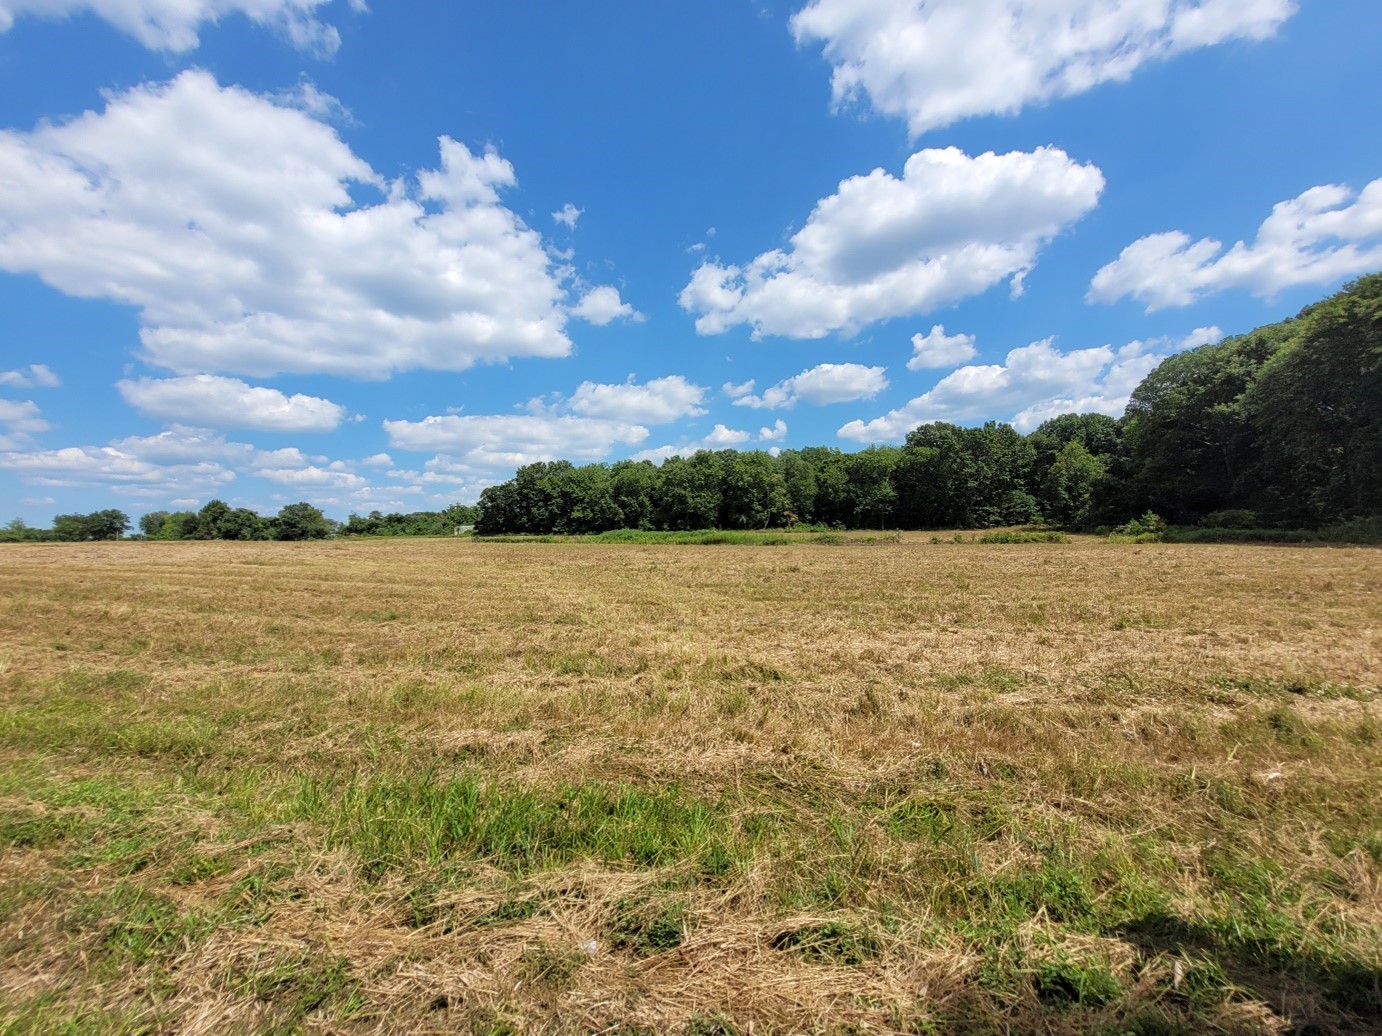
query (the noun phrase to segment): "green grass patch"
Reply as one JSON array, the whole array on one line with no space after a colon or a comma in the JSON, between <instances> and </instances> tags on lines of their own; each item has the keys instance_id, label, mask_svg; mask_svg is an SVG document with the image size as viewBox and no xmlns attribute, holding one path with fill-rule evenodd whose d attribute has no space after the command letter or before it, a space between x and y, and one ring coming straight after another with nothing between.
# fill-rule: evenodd
<instances>
[{"instance_id":1,"label":"green grass patch","mask_svg":"<svg viewBox=\"0 0 1382 1036\"><path fill-rule=\"evenodd\" d=\"M10 708L0 715L0 746L26 750L68 751L81 750L104 756L135 757L183 762L208 755L220 739L221 725L201 716L142 716L125 701L101 700L99 687L73 695L69 679L57 680L52 694L37 701Z\"/></svg>"},{"instance_id":2,"label":"green grass patch","mask_svg":"<svg viewBox=\"0 0 1382 1036\"><path fill-rule=\"evenodd\" d=\"M882 951L881 941L871 930L857 923L841 921L828 921L804 926L779 933L770 942L771 948L781 951L793 951L807 961L852 966L858 966L879 956Z\"/></svg>"},{"instance_id":3,"label":"green grass patch","mask_svg":"<svg viewBox=\"0 0 1382 1036\"><path fill-rule=\"evenodd\" d=\"M0 1036L149 1036L166 1030L156 1013L145 1007L111 1010L89 1005L76 1005L66 1002L58 994L46 993L11 1006L0 1005Z\"/></svg>"},{"instance_id":4,"label":"green grass patch","mask_svg":"<svg viewBox=\"0 0 1382 1036\"><path fill-rule=\"evenodd\" d=\"M609 864L648 867L688 864L707 877L722 877L738 870L753 850L725 810L690 797L674 786L649 791L626 785L590 782L548 790L496 784L471 775L441 779L427 773L416 777L302 778L288 809L291 816L311 820L325 827L327 845L351 848L372 877L393 870L479 859L516 872L548 868L586 857Z\"/></svg>"},{"instance_id":5,"label":"green grass patch","mask_svg":"<svg viewBox=\"0 0 1382 1036\"><path fill-rule=\"evenodd\" d=\"M1107 967L1058 953L1054 958L1038 964L1032 977L1033 990L1038 1000L1045 1004L1061 1008L1075 1007L1100 1008L1116 1000L1122 994L1122 987L1116 976Z\"/></svg>"},{"instance_id":6,"label":"green grass patch","mask_svg":"<svg viewBox=\"0 0 1382 1036\"><path fill-rule=\"evenodd\" d=\"M1031 531L1027 530L1001 530L983 533L976 542L983 544L1063 543L1070 543L1070 537L1060 532L1052 530Z\"/></svg>"},{"instance_id":7,"label":"green grass patch","mask_svg":"<svg viewBox=\"0 0 1382 1036\"><path fill-rule=\"evenodd\" d=\"M654 895L621 898L615 903L613 916L608 928L610 945L616 949L629 951L640 957L647 957L682 945L690 907L689 901L682 897L662 898Z\"/></svg>"},{"instance_id":8,"label":"green grass patch","mask_svg":"<svg viewBox=\"0 0 1382 1036\"><path fill-rule=\"evenodd\" d=\"M349 962L344 958L324 956L312 952L285 954L250 973L233 976L229 984L232 992L250 996L272 1007L276 1025L272 1031L298 1031L297 1024L308 1015L321 1010L344 1020L359 1012L364 1003L358 980L351 973Z\"/></svg>"},{"instance_id":9,"label":"green grass patch","mask_svg":"<svg viewBox=\"0 0 1382 1036\"><path fill-rule=\"evenodd\" d=\"M560 987L568 984L588 959L585 952L577 948L563 948L543 944L525 950L520 957L517 968L520 979L526 982Z\"/></svg>"},{"instance_id":10,"label":"green grass patch","mask_svg":"<svg viewBox=\"0 0 1382 1036\"><path fill-rule=\"evenodd\" d=\"M203 938L216 928L221 918L212 913L182 910L169 899L134 881L120 881L94 894L75 897L63 917L63 927L73 935L99 932L99 944L107 965L118 967L126 964L143 965L157 958L164 958Z\"/></svg>"}]
</instances>

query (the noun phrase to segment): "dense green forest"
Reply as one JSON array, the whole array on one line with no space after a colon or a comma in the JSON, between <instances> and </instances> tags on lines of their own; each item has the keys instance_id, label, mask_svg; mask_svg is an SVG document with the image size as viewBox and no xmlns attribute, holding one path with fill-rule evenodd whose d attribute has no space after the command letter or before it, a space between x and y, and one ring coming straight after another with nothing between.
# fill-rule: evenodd
<instances>
[{"instance_id":1,"label":"dense green forest","mask_svg":"<svg viewBox=\"0 0 1382 1036\"><path fill-rule=\"evenodd\" d=\"M1056 416L1025 436L1007 424L991 422L975 429L934 422L912 430L901 447L873 447L850 454L828 446L782 451L701 451L689 457L578 466L565 461L526 465L508 482L485 489L476 508L457 504L439 512L355 515L338 524L307 503L290 504L272 518L215 499L196 512L155 512L141 517L138 534L150 539L307 539L338 535L442 535L472 524L478 534L588 534L620 529L652 530L753 529L801 523L839 528L980 528L1041 522L1069 529L1110 527L1151 512L1174 524L1246 529L1312 529L1382 515L1382 277L1381 273L1362 278L1293 318L1167 358L1138 385L1121 420L1093 413ZM117 538L132 528L123 511L105 510L86 515L58 515L48 531L13 522L0 530L0 540L83 540Z\"/></svg>"},{"instance_id":2,"label":"dense green forest","mask_svg":"<svg viewBox=\"0 0 1382 1036\"><path fill-rule=\"evenodd\" d=\"M804 522L846 528L979 528L1041 521L1073 529L1115 525L1151 511L1174 523L1232 527L1311 528L1382 514L1382 274L1373 274L1283 322L1171 357L1152 371L1133 393L1124 418L1070 414L1051 419L1025 437L1007 424L991 422L975 429L935 422L914 429L901 447L874 447L850 455L826 446L780 452L703 451L656 465L647 461L575 466L565 461L527 465L508 482L484 490L479 501L478 534L584 534L623 528L651 530L748 529Z\"/></svg>"}]
</instances>

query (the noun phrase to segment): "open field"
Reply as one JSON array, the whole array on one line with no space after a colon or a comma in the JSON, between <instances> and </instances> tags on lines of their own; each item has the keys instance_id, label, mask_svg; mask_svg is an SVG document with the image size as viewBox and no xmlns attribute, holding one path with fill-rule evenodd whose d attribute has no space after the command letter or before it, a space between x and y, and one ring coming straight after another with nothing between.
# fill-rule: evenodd
<instances>
[{"instance_id":1,"label":"open field","mask_svg":"<svg viewBox=\"0 0 1382 1036\"><path fill-rule=\"evenodd\" d=\"M1377 1033L1382 1025L1382 550L1353 548L959 543L906 534L897 542L708 546L396 540L310 544L150 543L18 546L0 552L0 1033L454 1032L653 1033Z\"/></svg>"}]
</instances>

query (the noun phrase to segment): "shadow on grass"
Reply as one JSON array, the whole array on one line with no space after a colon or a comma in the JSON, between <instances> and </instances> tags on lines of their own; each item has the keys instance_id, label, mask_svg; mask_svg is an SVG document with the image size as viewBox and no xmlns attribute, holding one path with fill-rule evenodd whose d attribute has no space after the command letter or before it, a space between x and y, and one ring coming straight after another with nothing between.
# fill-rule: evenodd
<instances>
[{"instance_id":1,"label":"shadow on grass","mask_svg":"<svg viewBox=\"0 0 1382 1036\"><path fill-rule=\"evenodd\" d=\"M1382 1033L1382 970L1354 958L1328 955L1313 947L1290 946L1275 942L1248 927L1227 929L1156 911L1120 927L1120 935L1150 957L1159 954L1198 955L1218 965L1227 979L1250 996L1269 1005L1292 1023L1295 1036L1335 1034L1347 1036Z\"/></svg>"}]
</instances>

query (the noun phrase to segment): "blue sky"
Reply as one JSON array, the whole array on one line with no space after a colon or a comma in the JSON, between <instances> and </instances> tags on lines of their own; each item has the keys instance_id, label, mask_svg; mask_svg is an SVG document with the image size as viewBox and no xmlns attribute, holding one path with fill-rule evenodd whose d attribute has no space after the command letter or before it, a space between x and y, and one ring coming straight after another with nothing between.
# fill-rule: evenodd
<instances>
[{"instance_id":1,"label":"blue sky","mask_svg":"<svg viewBox=\"0 0 1382 1036\"><path fill-rule=\"evenodd\" d=\"M117 506L131 514L221 499L268 513L305 498L334 516L465 503L530 460L658 458L707 446L769 449L897 443L921 421L1013 421L1022 431L1068 410L1121 413L1129 390L1166 354L1284 317L1382 262L1382 141L1372 109L1382 92L1382 23L1373 0L768 0L512 0L497 4L327 0L0 0L0 498L9 516L44 525L57 513Z\"/></svg>"}]
</instances>

